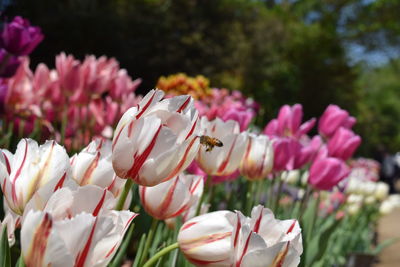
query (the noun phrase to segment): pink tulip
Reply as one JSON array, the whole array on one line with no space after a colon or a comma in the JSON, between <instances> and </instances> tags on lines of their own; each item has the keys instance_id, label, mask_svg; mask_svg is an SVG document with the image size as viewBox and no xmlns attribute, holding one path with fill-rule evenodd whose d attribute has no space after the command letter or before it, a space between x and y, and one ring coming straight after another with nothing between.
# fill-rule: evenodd
<instances>
[{"instance_id":1,"label":"pink tulip","mask_svg":"<svg viewBox=\"0 0 400 267\"><path fill-rule=\"evenodd\" d=\"M151 90L136 107L129 109L122 117L115 131L112 148L112 159L114 170L119 177L126 179L131 179L136 183L145 186L153 186L171 179L186 169L193 160L197 153L200 146L197 127L198 115L193 105L193 99L189 96L179 96L162 100L164 93L158 90Z\"/></svg>"},{"instance_id":2,"label":"pink tulip","mask_svg":"<svg viewBox=\"0 0 400 267\"><path fill-rule=\"evenodd\" d=\"M311 166L308 181L309 184L320 190L330 190L335 186L342 180L348 176L350 172L349 168L346 165L342 160L335 158L329 157L315 160Z\"/></svg>"},{"instance_id":3,"label":"pink tulip","mask_svg":"<svg viewBox=\"0 0 400 267\"><path fill-rule=\"evenodd\" d=\"M236 215L235 228L232 235L233 251L232 257L234 264L231 266L242 267L251 266L255 267L270 266L276 267L283 266L297 266L300 262L300 255L303 253L301 230L297 220L287 220L281 221L274 218L274 214L269 210L260 205L252 209L251 218L244 217L239 211Z\"/></svg>"},{"instance_id":4,"label":"pink tulip","mask_svg":"<svg viewBox=\"0 0 400 267\"><path fill-rule=\"evenodd\" d=\"M53 141L48 141L39 147L36 141L29 139L22 139L18 144L17 149L14 155L6 150L2 150L0 154L0 170L1 188L8 205L14 212L20 215L23 213L26 204L31 198L35 192L49 183L53 186L54 190L58 187L62 186L65 180L69 178L71 174L71 169L68 156L64 148Z\"/></svg>"},{"instance_id":5,"label":"pink tulip","mask_svg":"<svg viewBox=\"0 0 400 267\"><path fill-rule=\"evenodd\" d=\"M292 170L296 168L295 163L296 155L299 155L301 146L298 142L292 139L286 138L277 138L273 140L273 151L274 157L273 170L275 171Z\"/></svg>"},{"instance_id":6,"label":"pink tulip","mask_svg":"<svg viewBox=\"0 0 400 267\"><path fill-rule=\"evenodd\" d=\"M218 116L224 121L233 120L238 122L240 127L240 131L245 131L248 127L251 121L255 115L254 111L250 110L237 109L237 108L232 107L222 112L219 113L223 113Z\"/></svg>"},{"instance_id":7,"label":"pink tulip","mask_svg":"<svg viewBox=\"0 0 400 267\"><path fill-rule=\"evenodd\" d=\"M204 181L201 176L189 175L181 174L166 182L165 182L152 187L139 186L139 192L142 205L147 213L156 219L163 220L179 216L181 214L189 209L193 204L197 202L203 191Z\"/></svg>"},{"instance_id":8,"label":"pink tulip","mask_svg":"<svg viewBox=\"0 0 400 267\"><path fill-rule=\"evenodd\" d=\"M342 127L337 130L333 136L329 141L327 146L328 150L329 156L339 158L343 160L346 160L350 158L361 143L361 138L352 131L348 129Z\"/></svg>"},{"instance_id":9,"label":"pink tulip","mask_svg":"<svg viewBox=\"0 0 400 267\"><path fill-rule=\"evenodd\" d=\"M67 188L60 189L54 193L42 209L33 209L25 212L21 231L21 247L24 261L27 266L105 266L111 261L123 239L124 235L130 224L137 214L126 210L122 211L114 211L115 201L111 193L96 186L89 185L72 190Z\"/></svg>"},{"instance_id":10,"label":"pink tulip","mask_svg":"<svg viewBox=\"0 0 400 267\"><path fill-rule=\"evenodd\" d=\"M353 116L352 118L347 111L342 109L336 105L329 105L324 112L319 121L318 129L321 134L329 138L332 137L339 128L342 127L350 129L356 122L356 120Z\"/></svg>"},{"instance_id":11,"label":"pink tulip","mask_svg":"<svg viewBox=\"0 0 400 267\"><path fill-rule=\"evenodd\" d=\"M240 133L239 124L235 121L230 120L226 122L224 122L218 118L210 122L206 117L201 117L201 127L202 135L206 135L219 140L223 143L223 147L215 147L210 151L206 151L207 148L203 145L200 148L196 160L200 166L208 175L225 176L232 174L238 169L246 148L247 140L247 132Z\"/></svg>"},{"instance_id":12,"label":"pink tulip","mask_svg":"<svg viewBox=\"0 0 400 267\"><path fill-rule=\"evenodd\" d=\"M296 104L291 107L287 105L282 106L280 110L277 118L270 121L267 125L264 130L264 134L269 136L286 137L290 137L298 139L309 132L313 128L315 124L315 118L311 119L305 123L301 124L303 116L302 106L300 104Z\"/></svg>"},{"instance_id":13,"label":"pink tulip","mask_svg":"<svg viewBox=\"0 0 400 267\"><path fill-rule=\"evenodd\" d=\"M273 147L272 142L267 136L263 135L256 136L254 135L249 135L249 138L245 154L242 160L240 167L240 171L242 175L251 180L261 179L266 177L272 170L274 158L273 153Z\"/></svg>"}]
</instances>

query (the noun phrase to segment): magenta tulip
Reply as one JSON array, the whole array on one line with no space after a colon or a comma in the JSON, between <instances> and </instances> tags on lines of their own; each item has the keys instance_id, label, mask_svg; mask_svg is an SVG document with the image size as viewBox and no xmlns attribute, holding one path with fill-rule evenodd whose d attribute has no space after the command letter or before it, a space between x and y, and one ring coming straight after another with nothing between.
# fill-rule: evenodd
<instances>
[{"instance_id":1,"label":"magenta tulip","mask_svg":"<svg viewBox=\"0 0 400 267\"><path fill-rule=\"evenodd\" d=\"M292 107L285 105L279 110L278 118L270 121L267 125L264 130L264 134L270 136L287 137L291 137L297 139L308 133L315 124L315 117L306 122L301 124L303 116L303 112L301 104L296 104Z\"/></svg>"},{"instance_id":2,"label":"magenta tulip","mask_svg":"<svg viewBox=\"0 0 400 267\"><path fill-rule=\"evenodd\" d=\"M349 175L350 171L346 164L342 160L335 158L329 157L327 158L319 159L313 162L312 167L311 165L308 181L311 185L318 189L323 190L329 190L333 187L337 185L340 181Z\"/></svg>"},{"instance_id":3,"label":"magenta tulip","mask_svg":"<svg viewBox=\"0 0 400 267\"><path fill-rule=\"evenodd\" d=\"M350 129L356 122L356 120L353 116L352 118L347 111L342 109L336 105L329 105L324 112L319 121L318 129L321 134L327 137L332 137L339 128L342 127Z\"/></svg>"},{"instance_id":4,"label":"magenta tulip","mask_svg":"<svg viewBox=\"0 0 400 267\"><path fill-rule=\"evenodd\" d=\"M343 160L346 160L350 158L361 143L361 137L357 135L352 131L348 129L341 127L335 133L328 143L328 152L329 156L339 158Z\"/></svg>"}]
</instances>

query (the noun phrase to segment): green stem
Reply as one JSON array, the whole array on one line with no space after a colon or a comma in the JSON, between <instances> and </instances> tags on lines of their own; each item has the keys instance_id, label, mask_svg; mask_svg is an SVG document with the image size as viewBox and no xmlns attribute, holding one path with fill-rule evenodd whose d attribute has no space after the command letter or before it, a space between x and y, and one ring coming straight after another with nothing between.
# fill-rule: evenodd
<instances>
[{"instance_id":1,"label":"green stem","mask_svg":"<svg viewBox=\"0 0 400 267\"><path fill-rule=\"evenodd\" d=\"M205 199L206 192L207 192L210 186L210 183L211 177L207 176L206 179L206 181L203 192L198 203L196 210L195 216L196 216L200 215L201 209L201 207Z\"/></svg>"},{"instance_id":2,"label":"green stem","mask_svg":"<svg viewBox=\"0 0 400 267\"><path fill-rule=\"evenodd\" d=\"M272 211L276 214L278 206L279 206L280 195L282 188L283 184L283 180L281 176L279 176L275 179L279 179L278 187L277 190L275 200L272 206Z\"/></svg>"},{"instance_id":3,"label":"green stem","mask_svg":"<svg viewBox=\"0 0 400 267\"><path fill-rule=\"evenodd\" d=\"M118 200L118 202L115 209L119 211L123 209L123 206L125 202L129 192L132 186L133 182L131 179L127 179L123 190Z\"/></svg>"},{"instance_id":4,"label":"green stem","mask_svg":"<svg viewBox=\"0 0 400 267\"><path fill-rule=\"evenodd\" d=\"M314 228L315 224L318 214L320 199L320 192L317 192L318 195L316 200L315 202L315 206L314 213L312 217L310 229L307 234L307 242L310 242Z\"/></svg>"},{"instance_id":5,"label":"green stem","mask_svg":"<svg viewBox=\"0 0 400 267\"><path fill-rule=\"evenodd\" d=\"M178 243L176 242L166 247L157 253L142 266L145 267L150 267L154 265L160 258L174 250L178 248Z\"/></svg>"},{"instance_id":6,"label":"green stem","mask_svg":"<svg viewBox=\"0 0 400 267\"><path fill-rule=\"evenodd\" d=\"M267 207L271 207L273 198L274 188L276 180L276 178L274 174L273 177L271 179L270 186L268 194Z\"/></svg>"},{"instance_id":7,"label":"green stem","mask_svg":"<svg viewBox=\"0 0 400 267\"><path fill-rule=\"evenodd\" d=\"M309 201L309 196L311 195L312 189L308 184L306 190L306 191L303 196L301 202L299 210L300 214L297 215L299 221L301 221L303 215L305 211L305 209L307 205L308 199Z\"/></svg>"},{"instance_id":8,"label":"green stem","mask_svg":"<svg viewBox=\"0 0 400 267\"><path fill-rule=\"evenodd\" d=\"M153 240L154 234L157 228L158 222L158 220L154 218L153 217L152 223L150 229L148 233L148 237L147 237L143 252L141 256L140 265L138 266L142 266L147 257L147 255L149 251L150 246Z\"/></svg>"},{"instance_id":9,"label":"green stem","mask_svg":"<svg viewBox=\"0 0 400 267\"><path fill-rule=\"evenodd\" d=\"M255 188L254 186L256 182L248 180L247 185L248 183L248 186L246 198L246 207L245 211L248 216L250 216L252 205L253 207L254 188Z\"/></svg>"}]
</instances>

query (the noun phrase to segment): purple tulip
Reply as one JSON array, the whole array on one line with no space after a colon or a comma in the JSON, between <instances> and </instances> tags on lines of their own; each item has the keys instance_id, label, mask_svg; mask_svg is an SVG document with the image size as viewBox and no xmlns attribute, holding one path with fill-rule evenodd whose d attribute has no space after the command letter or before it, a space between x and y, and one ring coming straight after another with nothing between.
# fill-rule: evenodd
<instances>
[{"instance_id":1,"label":"purple tulip","mask_svg":"<svg viewBox=\"0 0 400 267\"><path fill-rule=\"evenodd\" d=\"M320 190L330 190L335 186L343 179L349 175L350 170L342 160L336 158L328 157L329 158L324 158L314 161L310 169L310 175L309 173L308 183Z\"/></svg>"},{"instance_id":2,"label":"purple tulip","mask_svg":"<svg viewBox=\"0 0 400 267\"><path fill-rule=\"evenodd\" d=\"M319 121L318 129L321 134L328 138L332 137L339 128L342 127L350 129L356 122L356 120L353 116L352 118L347 111L342 109L336 105L329 105L324 112Z\"/></svg>"},{"instance_id":3,"label":"purple tulip","mask_svg":"<svg viewBox=\"0 0 400 267\"><path fill-rule=\"evenodd\" d=\"M361 137L357 135L352 131L344 127L340 127L335 133L328 143L328 152L329 156L339 158L343 160L349 159L354 153L361 143Z\"/></svg>"},{"instance_id":4,"label":"purple tulip","mask_svg":"<svg viewBox=\"0 0 400 267\"><path fill-rule=\"evenodd\" d=\"M10 23L5 23L2 34L0 40L0 45L10 53L17 56L22 56L30 54L35 48L43 39L44 37L41 31L40 27L31 26L29 21L17 15Z\"/></svg>"},{"instance_id":5,"label":"purple tulip","mask_svg":"<svg viewBox=\"0 0 400 267\"><path fill-rule=\"evenodd\" d=\"M0 77L4 78L8 78L13 76L17 70L21 62L17 57L8 53L4 49L0 49Z\"/></svg>"}]
</instances>

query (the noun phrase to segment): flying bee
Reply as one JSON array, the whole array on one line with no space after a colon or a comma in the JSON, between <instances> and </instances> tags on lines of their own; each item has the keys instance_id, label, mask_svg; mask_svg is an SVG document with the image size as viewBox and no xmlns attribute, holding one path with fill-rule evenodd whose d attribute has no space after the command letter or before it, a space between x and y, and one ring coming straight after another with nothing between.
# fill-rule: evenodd
<instances>
[{"instance_id":1,"label":"flying bee","mask_svg":"<svg viewBox=\"0 0 400 267\"><path fill-rule=\"evenodd\" d=\"M219 139L211 137L206 135L202 135L201 137L200 135L200 144L206 146L206 152L213 151L211 150L215 147L213 146L222 147L223 145L223 144Z\"/></svg>"}]
</instances>

